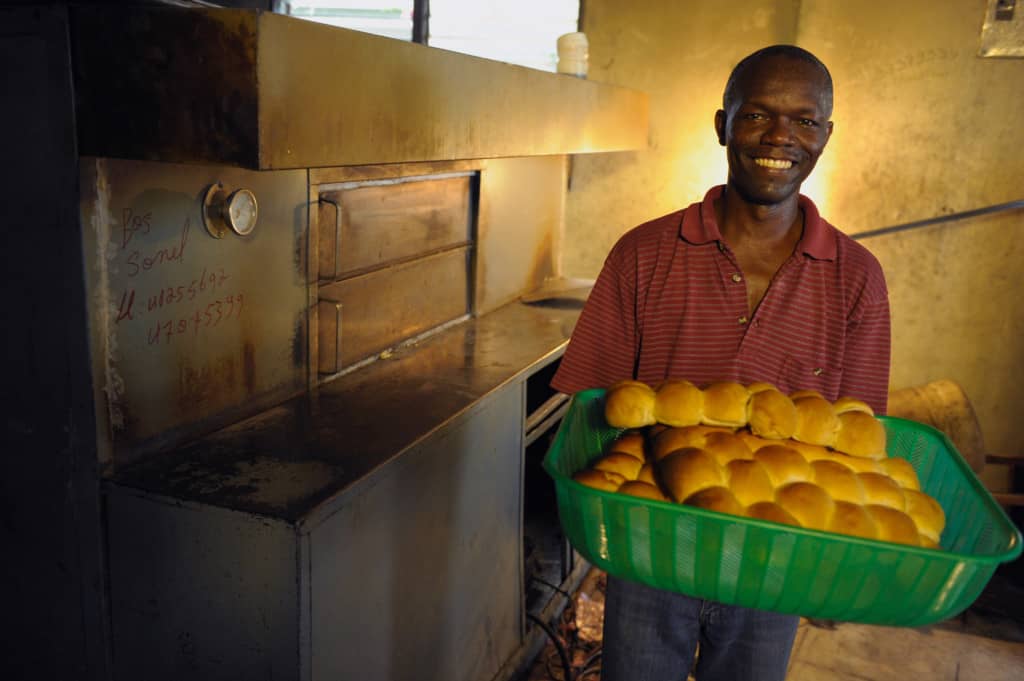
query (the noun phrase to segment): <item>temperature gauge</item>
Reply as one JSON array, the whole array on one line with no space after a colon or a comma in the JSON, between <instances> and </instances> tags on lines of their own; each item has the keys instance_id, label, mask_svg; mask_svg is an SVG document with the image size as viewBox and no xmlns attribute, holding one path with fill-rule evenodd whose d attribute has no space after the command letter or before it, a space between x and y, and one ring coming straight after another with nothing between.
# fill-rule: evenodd
<instances>
[{"instance_id":1,"label":"temperature gauge","mask_svg":"<svg viewBox=\"0 0 1024 681\"><path fill-rule=\"evenodd\" d=\"M230 193L226 192L221 183L211 185L207 190L203 202L203 217L207 231L216 238L222 238L228 229L241 236L248 236L255 228L258 217L258 205L254 193L247 189L239 189Z\"/></svg>"}]
</instances>

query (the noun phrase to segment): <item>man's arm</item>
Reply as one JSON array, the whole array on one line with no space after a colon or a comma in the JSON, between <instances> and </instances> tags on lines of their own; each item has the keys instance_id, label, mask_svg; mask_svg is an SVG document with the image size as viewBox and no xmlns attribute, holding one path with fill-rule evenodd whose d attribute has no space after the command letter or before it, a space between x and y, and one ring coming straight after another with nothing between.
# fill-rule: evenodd
<instances>
[{"instance_id":1,"label":"man's arm","mask_svg":"<svg viewBox=\"0 0 1024 681\"><path fill-rule=\"evenodd\" d=\"M606 260L578 320L558 370L551 384L556 390L570 394L589 388L607 387L617 381L633 377L639 336L636 317L636 305L635 266L624 256L621 241Z\"/></svg>"}]
</instances>

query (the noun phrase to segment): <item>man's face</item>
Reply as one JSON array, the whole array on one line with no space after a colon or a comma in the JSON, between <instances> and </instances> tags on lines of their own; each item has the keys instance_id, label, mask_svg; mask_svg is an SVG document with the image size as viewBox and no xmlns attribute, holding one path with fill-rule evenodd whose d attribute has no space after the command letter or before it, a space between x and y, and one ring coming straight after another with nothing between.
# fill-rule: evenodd
<instances>
[{"instance_id":1,"label":"man's face","mask_svg":"<svg viewBox=\"0 0 1024 681\"><path fill-rule=\"evenodd\" d=\"M720 110L716 114L715 123L720 143L726 147L729 167L729 186L734 188L749 202L766 205L777 204L797 194L802 183L812 171L832 132L832 126L826 106L824 77L813 65L787 57L772 57L763 60L749 71L739 84L739 95L728 112Z\"/></svg>"}]
</instances>

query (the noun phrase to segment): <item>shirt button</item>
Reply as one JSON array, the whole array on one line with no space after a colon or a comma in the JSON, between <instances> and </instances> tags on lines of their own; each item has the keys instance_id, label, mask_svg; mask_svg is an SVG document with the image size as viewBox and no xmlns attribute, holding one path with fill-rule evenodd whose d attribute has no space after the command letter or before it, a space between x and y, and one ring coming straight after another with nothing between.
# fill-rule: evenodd
<instances>
[{"instance_id":1,"label":"shirt button","mask_svg":"<svg viewBox=\"0 0 1024 681\"><path fill-rule=\"evenodd\" d=\"M742 277L739 273L734 273L731 277L731 278L734 282L738 283L742 281Z\"/></svg>"},{"instance_id":2,"label":"shirt button","mask_svg":"<svg viewBox=\"0 0 1024 681\"><path fill-rule=\"evenodd\" d=\"M748 317L746 316L742 316L738 318L738 323L742 325L747 323L748 321Z\"/></svg>"},{"instance_id":3,"label":"shirt button","mask_svg":"<svg viewBox=\"0 0 1024 681\"><path fill-rule=\"evenodd\" d=\"M718 240L717 245L718 249L722 252L725 252L726 248L724 243Z\"/></svg>"}]
</instances>

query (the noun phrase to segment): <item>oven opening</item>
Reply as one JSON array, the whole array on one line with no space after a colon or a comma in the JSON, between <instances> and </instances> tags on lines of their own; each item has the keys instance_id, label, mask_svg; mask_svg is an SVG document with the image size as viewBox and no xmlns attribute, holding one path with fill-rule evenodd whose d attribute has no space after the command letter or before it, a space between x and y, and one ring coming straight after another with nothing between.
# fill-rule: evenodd
<instances>
[{"instance_id":1,"label":"oven opening","mask_svg":"<svg viewBox=\"0 0 1024 681\"><path fill-rule=\"evenodd\" d=\"M524 593L526 612L538 615L552 606L566 603L570 579L578 559L561 529L553 481L543 469L542 462L554 438L568 405L568 396L556 393L549 384L560 362L554 361L527 378L526 403L526 443L524 461L523 535Z\"/></svg>"}]
</instances>

